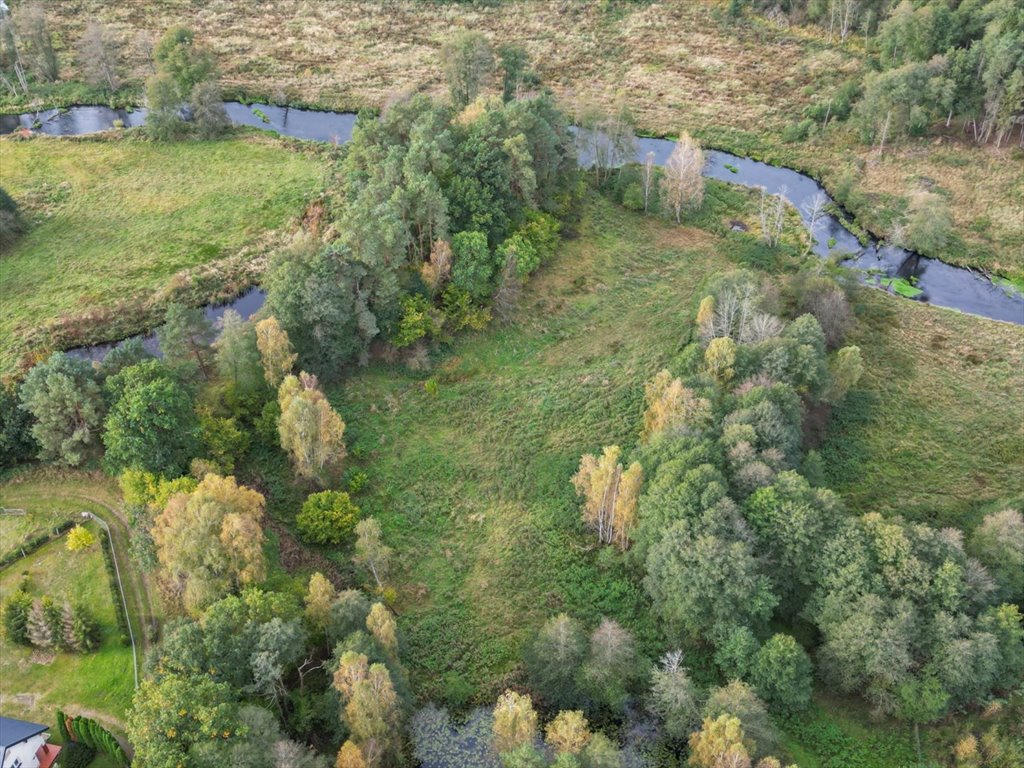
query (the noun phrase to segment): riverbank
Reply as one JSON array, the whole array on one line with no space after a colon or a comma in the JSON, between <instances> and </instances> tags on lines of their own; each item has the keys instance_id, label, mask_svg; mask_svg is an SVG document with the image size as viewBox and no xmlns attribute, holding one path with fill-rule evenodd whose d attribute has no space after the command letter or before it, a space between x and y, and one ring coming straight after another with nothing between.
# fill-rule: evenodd
<instances>
[{"instance_id":1,"label":"riverbank","mask_svg":"<svg viewBox=\"0 0 1024 768\"><path fill-rule=\"evenodd\" d=\"M10 375L28 350L64 348L131 335L161 320L163 307L172 299L194 304L229 298L255 282L268 253L285 241L309 202L323 189L326 164L316 157L317 147L296 148L283 141L259 135L242 135L221 141L162 144L114 135L79 139L3 140L4 185L20 204L32 227L3 258L0 304L5 308L0 323L0 371Z\"/></svg>"},{"instance_id":2,"label":"riverbank","mask_svg":"<svg viewBox=\"0 0 1024 768\"><path fill-rule=\"evenodd\" d=\"M974 146L956 126L936 136L891 145L882 155L861 143L839 122L798 142L786 143L779 137L802 119L805 107L830 98L846 80L860 78L866 67L862 38L854 34L844 44L826 42L824 30L816 27L779 27L750 12L739 20L728 17L725 0L644 3L598 2L549 3L540 0L487 4L356 1L337 6L286 0L270 5L249 0L214 0L198 10L187 0L146 1L129 7L88 0L80 3L48 3L52 21L65 40L75 40L90 19L108 22L125 37L129 100L113 99L122 106L137 99L149 70L148 48L141 43L186 18L217 54L228 97L344 110L383 106L398 93L444 91L438 51L452 28L467 27L485 32L496 46L511 41L525 46L539 74L569 108L589 102L628 105L638 126L658 136L692 132L708 145L810 172L871 232L886 235L916 189L926 188L948 198L958 236L943 252L925 255L1024 281L1024 176L1021 149ZM41 97L67 106L89 91L78 84L50 87ZM73 80L77 75L68 47L63 76ZM16 111L14 102L0 103L0 111Z\"/></svg>"}]
</instances>

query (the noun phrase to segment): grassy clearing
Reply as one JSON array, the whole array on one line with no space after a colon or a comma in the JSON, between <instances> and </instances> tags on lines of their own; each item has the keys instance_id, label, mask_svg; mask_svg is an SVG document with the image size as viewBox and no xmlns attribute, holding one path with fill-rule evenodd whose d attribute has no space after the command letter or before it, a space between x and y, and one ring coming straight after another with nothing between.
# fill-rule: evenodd
<instances>
[{"instance_id":1,"label":"grassy clearing","mask_svg":"<svg viewBox=\"0 0 1024 768\"><path fill-rule=\"evenodd\" d=\"M99 545L80 553L67 553L64 540L60 539L50 543L0 572L0 591L5 599L24 582L33 596L51 595L57 602L80 602L88 606L102 626L103 640L99 650L90 654L52 653L16 646L0 638L0 676L4 681L3 705L6 712L47 722L52 721L54 708L61 707L80 712L95 711L108 723L119 722L127 710L133 690L132 657L131 649L120 642L112 596ZM96 536L104 535L98 524L90 523L89 527Z\"/></svg>"},{"instance_id":2,"label":"grassy clearing","mask_svg":"<svg viewBox=\"0 0 1024 768\"><path fill-rule=\"evenodd\" d=\"M566 244L558 258L530 282L515 323L460 340L427 374L376 364L330 394L348 422L349 443L368 454L362 467L372 479L359 504L381 520L388 542L397 549L400 623L410 646L404 656L423 697L443 697L449 688L468 683L484 701L491 698L517 666L521 643L547 616L564 610L594 624L601 615L611 615L635 630L647 645L657 640L641 590L614 553L599 550L579 522L578 502L568 480L583 453L613 442L632 445L642 410L642 385L687 341L697 288L709 274L730 266L716 250L714 237L703 230L670 227L598 201L589 208L578 239ZM436 396L423 387L427 377L439 383Z\"/></svg>"},{"instance_id":3,"label":"grassy clearing","mask_svg":"<svg viewBox=\"0 0 1024 768\"><path fill-rule=\"evenodd\" d=\"M13 195L33 223L29 232L1 259L0 371L9 372L30 343L46 343L40 328L85 326L91 334L138 331L123 324L138 321L139 307L148 305L159 290L196 291L198 300L221 289L236 260L249 263L280 237L274 233L301 214L305 202L320 190L325 167L316 157L268 137L251 136L221 141L160 144L129 138L71 140L38 138L28 141L2 140L3 185ZM228 264L218 271L217 262Z\"/></svg>"},{"instance_id":4,"label":"grassy clearing","mask_svg":"<svg viewBox=\"0 0 1024 768\"><path fill-rule=\"evenodd\" d=\"M830 486L841 493L854 512L879 511L942 524L971 529L985 505L1024 494L1024 474L1021 467L1024 439L1024 329L903 300L889 298L876 291L863 290L860 321L850 341L860 345L867 370L859 388L833 413L823 450Z\"/></svg>"},{"instance_id":5,"label":"grassy clearing","mask_svg":"<svg viewBox=\"0 0 1024 768\"><path fill-rule=\"evenodd\" d=\"M800 144L781 144L781 129L801 119L804 106L828 97L844 81L864 72L863 40L855 35L843 46L827 44L819 27L781 29L752 14L739 23L726 18L726 0L671 1L636 3L517 1L494 4L357 1L335 4L287 0L272 4L248 0L212 0L197 11L189 0L114 4L100 0L65 3L49 0L46 4L64 40L75 41L88 21L97 17L117 28L126 40L132 76L137 86L150 71L142 39L186 19L216 51L229 90L254 97L348 109L383 105L396 93L444 90L438 51L455 27L482 29L496 43L512 42L525 46L544 79L569 106L582 101L628 104L642 129L661 134L689 131L716 147L752 153L811 171L833 188L847 167L854 169L857 189L865 194L854 212L874 232L887 233L892 214L905 206L908 194L922 184L948 196L962 240L935 256L1024 278L1024 223L1018 213L1024 202L1024 183L1019 150L975 147L955 132L893 147L881 158L842 132L831 132ZM77 77L69 54L64 76Z\"/></svg>"}]
</instances>

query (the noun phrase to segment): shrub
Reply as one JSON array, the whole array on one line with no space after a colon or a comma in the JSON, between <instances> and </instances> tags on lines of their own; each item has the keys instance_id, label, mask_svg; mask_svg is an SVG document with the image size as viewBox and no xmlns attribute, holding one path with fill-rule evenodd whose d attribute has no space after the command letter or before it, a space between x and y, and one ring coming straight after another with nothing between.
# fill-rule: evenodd
<instances>
[{"instance_id":1,"label":"shrub","mask_svg":"<svg viewBox=\"0 0 1024 768\"><path fill-rule=\"evenodd\" d=\"M349 537L359 519L360 510L351 500L349 494L343 491L326 491L309 495L295 521L304 540L319 544L339 544Z\"/></svg>"},{"instance_id":2,"label":"shrub","mask_svg":"<svg viewBox=\"0 0 1024 768\"><path fill-rule=\"evenodd\" d=\"M94 534L82 525L77 525L67 534L66 545L68 552L75 552L87 549L93 546L97 540Z\"/></svg>"},{"instance_id":3,"label":"shrub","mask_svg":"<svg viewBox=\"0 0 1024 768\"><path fill-rule=\"evenodd\" d=\"M793 143L806 140L809 136L815 125L813 119L805 119L799 122L791 124L785 127L782 132L782 141L789 143Z\"/></svg>"}]
</instances>

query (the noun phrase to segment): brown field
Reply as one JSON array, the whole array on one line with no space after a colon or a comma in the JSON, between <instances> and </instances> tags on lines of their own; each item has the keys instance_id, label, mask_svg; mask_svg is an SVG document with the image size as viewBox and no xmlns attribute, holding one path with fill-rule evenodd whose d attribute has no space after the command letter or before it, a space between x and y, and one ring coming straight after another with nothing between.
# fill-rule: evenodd
<instances>
[{"instance_id":1,"label":"brown field","mask_svg":"<svg viewBox=\"0 0 1024 768\"><path fill-rule=\"evenodd\" d=\"M818 28L781 28L754 16L739 24L726 19L724 0L668 0L638 5L579 0L505 2L492 7L396 0L334 2L217 0L197 4L188 0L142 0L128 4L106 0L45 0L66 49L66 77L77 77L71 51L87 20L98 17L122 32L131 76L139 83L149 71L148 50L156 36L175 23L191 24L218 55L228 91L259 98L340 108L379 107L398 94L444 88L438 50L453 30L464 27L485 31L496 44L515 42L527 48L542 78L570 108L581 103L627 103L641 129L660 134L695 132L711 145L753 152L810 171L832 186L846 167L856 167L860 189L869 195L854 211L870 229L883 233L912 190L924 184L947 195L964 244L935 256L1024 279L1024 176L1019 149L973 146L952 129L942 138L907 142L879 157L840 129L798 144L781 144L778 133L800 117L804 107L863 70L863 41L855 36L843 46L828 44Z\"/></svg>"}]
</instances>

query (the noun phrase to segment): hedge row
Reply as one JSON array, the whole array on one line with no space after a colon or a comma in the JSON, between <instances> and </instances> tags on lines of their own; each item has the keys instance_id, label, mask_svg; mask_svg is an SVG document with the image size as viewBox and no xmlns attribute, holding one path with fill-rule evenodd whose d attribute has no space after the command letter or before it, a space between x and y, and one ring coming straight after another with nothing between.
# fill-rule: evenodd
<instances>
[{"instance_id":1,"label":"hedge row","mask_svg":"<svg viewBox=\"0 0 1024 768\"><path fill-rule=\"evenodd\" d=\"M0 557L0 570L16 561L30 554L47 543L60 536L78 523L74 520L66 520L53 529L25 541L14 550Z\"/></svg>"},{"instance_id":2,"label":"hedge row","mask_svg":"<svg viewBox=\"0 0 1024 768\"><path fill-rule=\"evenodd\" d=\"M130 635L126 607L123 603L119 584L110 544L109 537L101 534L100 539L106 571L107 571L109 584L114 602L118 627L122 644L130 645Z\"/></svg>"},{"instance_id":3,"label":"hedge row","mask_svg":"<svg viewBox=\"0 0 1024 768\"><path fill-rule=\"evenodd\" d=\"M73 742L91 749L100 751L112 757L121 766L129 766L129 761L120 744L110 732L93 719L81 716L70 718L62 711L58 709L56 714L57 718L58 729L65 742Z\"/></svg>"}]
</instances>

